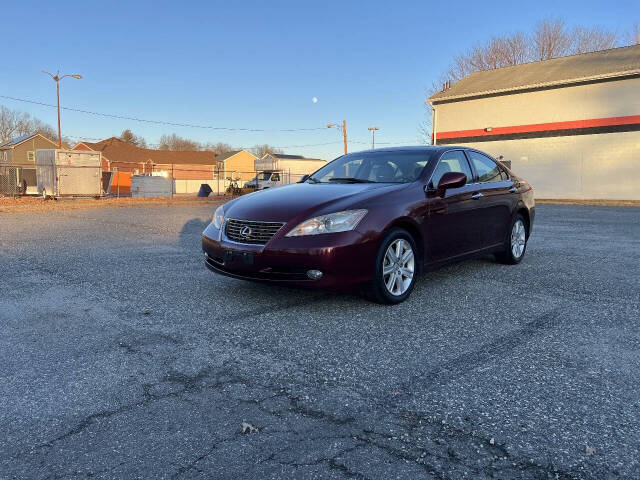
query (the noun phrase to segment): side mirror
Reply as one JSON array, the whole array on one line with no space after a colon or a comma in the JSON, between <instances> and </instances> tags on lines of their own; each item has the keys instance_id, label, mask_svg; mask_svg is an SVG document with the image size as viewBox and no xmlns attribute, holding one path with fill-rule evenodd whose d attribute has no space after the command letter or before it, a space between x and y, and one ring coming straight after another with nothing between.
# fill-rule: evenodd
<instances>
[{"instance_id":1,"label":"side mirror","mask_svg":"<svg viewBox=\"0 0 640 480\"><path fill-rule=\"evenodd\" d=\"M304 175L303 175L301 179L298 183L303 183L310 178L310 175L306 174Z\"/></svg>"},{"instance_id":2,"label":"side mirror","mask_svg":"<svg viewBox=\"0 0 640 480\"><path fill-rule=\"evenodd\" d=\"M437 192L440 196L444 196L444 193L449 189L458 188L464 186L467 182L467 178L465 174L460 172L446 172L441 178L438 184L437 188Z\"/></svg>"}]
</instances>

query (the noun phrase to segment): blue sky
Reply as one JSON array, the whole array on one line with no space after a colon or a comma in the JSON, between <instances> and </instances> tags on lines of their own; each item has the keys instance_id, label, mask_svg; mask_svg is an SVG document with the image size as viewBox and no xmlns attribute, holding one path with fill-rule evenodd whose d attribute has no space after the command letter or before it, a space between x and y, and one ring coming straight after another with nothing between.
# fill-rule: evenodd
<instances>
[{"instance_id":1,"label":"blue sky","mask_svg":"<svg viewBox=\"0 0 640 480\"><path fill-rule=\"evenodd\" d=\"M179 123L261 129L312 128L347 119L350 140L352 150L366 148L371 138L366 126L378 125L377 143L416 144L419 124L424 118L425 89L446 69L456 54L498 33L530 29L539 19L550 16L562 17L571 25L601 26L623 32L640 19L637 1L436 2L418 1L320 1L86 2L28 2L11 0L2 7L3 37L17 42L6 46L0 73L0 94L55 104L55 85L41 70L83 74L83 80L65 79L62 84L62 105L86 110ZM335 129L294 132L239 132L155 125L63 111L63 134L79 137L107 138L129 128L154 144L163 133L175 133L202 141L222 141L245 148L264 142L283 147L288 152L331 159L341 153L341 138ZM55 126L55 109L0 99L1 105L26 111ZM292 146L336 142L329 145L296 147Z\"/></svg>"}]
</instances>

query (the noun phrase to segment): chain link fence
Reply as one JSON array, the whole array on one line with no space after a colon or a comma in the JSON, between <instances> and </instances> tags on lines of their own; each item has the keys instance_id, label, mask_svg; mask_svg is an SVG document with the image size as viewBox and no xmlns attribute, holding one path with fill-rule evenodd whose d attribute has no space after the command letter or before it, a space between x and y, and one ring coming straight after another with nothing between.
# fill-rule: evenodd
<instances>
[{"instance_id":1,"label":"chain link fence","mask_svg":"<svg viewBox=\"0 0 640 480\"><path fill-rule=\"evenodd\" d=\"M103 171L100 166L84 165L39 165L35 168L0 164L0 196L17 196L27 194L54 196L98 196L103 195L117 197L131 196L131 178L136 175L161 176L171 181L171 195L196 195L205 184L210 190L209 195L218 196L236 196L259 190L281 186L300 181L304 175L287 171L220 171L209 168L184 168L178 164L165 169L157 168L141 173L137 170L121 171L115 167L112 171Z\"/></svg>"},{"instance_id":2,"label":"chain link fence","mask_svg":"<svg viewBox=\"0 0 640 480\"><path fill-rule=\"evenodd\" d=\"M23 195L26 190L25 180L21 178L22 168L15 166L0 165L0 195L5 196L12 196Z\"/></svg>"},{"instance_id":3,"label":"chain link fence","mask_svg":"<svg viewBox=\"0 0 640 480\"><path fill-rule=\"evenodd\" d=\"M226 171L203 168L186 167L179 165L160 166L154 166L152 170L141 173L137 170L121 171L115 169L110 172L105 172L104 190L106 195L119 197L132 195L131 189L132 179L137 175L163 177L171 181L172 195L196 195L203 188L212 196L236 196L267 188L272 188L300 181L303 175L286 171L263 171L249 170L245 171L231 170Z\"/></svg>"},{"instance_id":4,"label":"chain link fence","mask_svg":"<svg viewBox=\"0 0 640 480\"><path fill-rule=\"evenodd\" d=\"M303 174L297 174L286 171L259 171L254 170L248 171L215 172L214 179L203 182L210 186L213 195L231 195L233 196L267 188L272 188L298 182L302 179ZM194 190L195 185L191 184L192 181L174 178L174 193L189 193ZM199 190L200 185L196 186Z\"/></svg>"}]
</instances>

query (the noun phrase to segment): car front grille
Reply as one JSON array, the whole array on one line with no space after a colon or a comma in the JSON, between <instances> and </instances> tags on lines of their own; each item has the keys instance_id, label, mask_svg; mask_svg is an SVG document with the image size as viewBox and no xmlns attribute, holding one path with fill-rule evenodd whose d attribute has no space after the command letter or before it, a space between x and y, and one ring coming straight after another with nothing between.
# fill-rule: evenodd
<instances>
[{"instance_id":1,"label":"car front grille","mask_svg":"<svg viewBox=\"0 0 640 480\"><path fill-rule=\"evenodd\" d=\"M232 241L242 243L249 244L264 245L271 239L284 224L280 222L267 222L231 219L227 219L225 229L226 236Z\"/></svg>"}]
</instances>

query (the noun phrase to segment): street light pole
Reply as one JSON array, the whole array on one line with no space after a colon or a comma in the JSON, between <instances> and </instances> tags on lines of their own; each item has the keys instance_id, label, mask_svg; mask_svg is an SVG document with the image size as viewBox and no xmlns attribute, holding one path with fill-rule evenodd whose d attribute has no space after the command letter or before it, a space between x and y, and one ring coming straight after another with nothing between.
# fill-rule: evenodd
<instances>
[{"instance_id":1,"label":"street light pole","mask_svg":"<svg viewBox=\"0 0 640 480\"><path fill-rule=\"evenodd\" d=\"M375 131L379 130L379 127L375 126L373 127L368 127L368 130L372 132L372 149L375 149Z\"/></svg>"},{"instance_id":2,"label":"street light pole","mask_svg":"<svg viewBox=\"0 0 640 480\"><path fill-rule=\"evenodd\" d=\"M331 128L335 127L342 130L344 146L344 153L346 154L348 153L347 148L347 131L346 120L343 120L342 125L342 126L339 125L335 123L331 123L327 125L327 128Z\"/></svg>"},{"instance_id":3,"label":"street light pole","mask_svg":"<svg viewBox=\"0 0 640 480\"><path fill-rule=\"evenodd\" d=\"M59 149L63 148L62 147L61 140L61 120L60 109L59 80L56 80L56 84L57 106L57 125L58 129Z\"/></svg>"},{"instance_id":4,"label":"street light pole","mask_svg":"<svg viewBox=\"0 0 640 480\"><path fill-rule=\"evenodd\" d=\"M344 153L347 154L347 133L346 120L343 120L343 126L342 126L344 145Z\"/></svg>"},{"instance_id":5,"label":"street light pole","mask_svg":"<svg viewBox=\"0 0 640 480\"><path fill-rule=\"evenodd\" d=\"M62 149L61 132L61 126L60 103L60 94L59 83L63 78L67 77L71 77L77 79L82 79L82 76L78 74L69 74L60 76L59 71L54 75L46 71L41 71L44 73L49 75L56 83L57 105L57 115L59 148Z\"/></svg>"}]
</instances>

